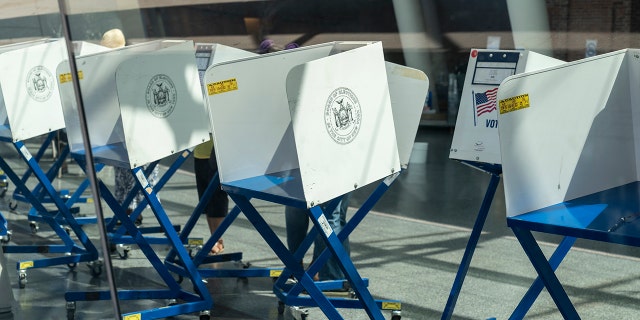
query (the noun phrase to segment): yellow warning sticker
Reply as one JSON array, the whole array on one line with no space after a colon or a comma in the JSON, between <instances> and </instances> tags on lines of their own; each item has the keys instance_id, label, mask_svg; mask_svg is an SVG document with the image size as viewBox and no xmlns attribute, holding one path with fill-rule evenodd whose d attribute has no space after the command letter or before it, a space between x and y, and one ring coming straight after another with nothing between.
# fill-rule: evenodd
<instances>
[{"instance_id":1,"label":"yellow warning sticker","mask_svg":"<svg viewBox=\"0 0 640 320\"><path fill-rule=\"evenodd\" d=\"M274 278L278 277L282 274L282 270L270 270L269 275L269 277Z\"/></svg>"},{"instance_id":2,"label":"yellow warning sticker","mask_svg":"<svg viewBox=\"0 0 640 320\"><path fill-rule=\"evenodd\" d=\"M127 315L123 316L123 320L141 320L142 318L140 313L135 314Z\"/></svg>"},{"instance_id":3,"label":"yellow warning sticker","mask_svg":"<svg viewBox=\"0 0 640 320\"><path fill-rule=\"evenodd\" d=\"M71 73L65 73L59 75L59 80L61 84L64 83L72 81ZM83 79L83 71L81 70L79 71L78 72L78 79L81 80Z\"/></svg>"},{"instance_id":4,"label":"yellow warning sticker","mask_svg":"<svg viewBox=\"0 0 640 320\"><path fill-rule=\"evenodd\" d=\"M524 94L505 99L499 101L500 114L504 114L510 112L519 110L527 108L530 106L529 99L529 94Z\"/></svg>"},{"instance_id":5,"label":"yellow warning sticker","mask_svg":"<svg viewBox=\"0 0 640 320\"><path fill-rule=\"evenodd\" d=\"M238 87L237 80L234 78L230 79L207 84L207 87L208 95L212 95L219 94L236 90L238 90Z\"/></svg>"},{"instance_id":6,"label":"yellow warning sticker","mask_svg":"<svg viewBox=\"0 0 640 320\"><path fill-rule=\"evenodd\" d=\"M381 306L383 310L401 310L401 302L382 302Z\"/></svg>"},{"instance_id":7,"label":"yellow warning sticker","mask_svg":"<svg viewBox=\"0 0 640 320\"><path fill-rule=\"evenodd\" d=\"M194 246L203 245L204 243L203 238L189 238L187 242L189 244L187 245Z\"/></svg>"},{"instance_id":8,"label":"yellow warning sticker","mask_svg":"<svg viewBox=\"0 0 640 320\"><path fill-rule=\"evenodd\" d=\"M32 261L23 261L25 262L20 262L19 267L21 270L30 268L34 267L34 262Z\"/></svg>"}]
</instances>

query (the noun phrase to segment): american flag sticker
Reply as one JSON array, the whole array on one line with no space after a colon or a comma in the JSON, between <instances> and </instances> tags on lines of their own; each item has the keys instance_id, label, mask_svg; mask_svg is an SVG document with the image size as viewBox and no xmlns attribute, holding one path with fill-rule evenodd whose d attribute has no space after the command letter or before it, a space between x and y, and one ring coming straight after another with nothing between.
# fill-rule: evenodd
<instances>
[{"instance_id":1,"label":"american flag sticker","mask_svg":"<svg viewBox=\"0 0 640 320\"><path fill-rule=\"evenodd\" d=\"M498 87L491 89L481 93L474 93L474 99L475 113L476 117L480 117L482 115L487 113L491 113L492 111L496 110L496 103L497 95Z\"/></svg>"}]
</instances>

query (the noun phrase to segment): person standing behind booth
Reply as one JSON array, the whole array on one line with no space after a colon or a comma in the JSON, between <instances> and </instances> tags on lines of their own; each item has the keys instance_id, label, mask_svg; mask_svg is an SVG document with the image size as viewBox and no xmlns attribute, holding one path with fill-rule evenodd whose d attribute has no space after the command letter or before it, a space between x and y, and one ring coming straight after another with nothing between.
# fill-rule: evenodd
<instances>
[{"instance_id":1,"label":"person standing behind booth","mask_svg":"<svg viewBox=\"0 0 640 320\"><path fill-rule=\"evenodd\" d=\"M287 244L290 252L294 253L298 248L306 237L309 224L308 209L285 206L285 219ZM326 212L328 202L320 205L327 218L329 223L336 234L339 234L346 224L346 215L350 198L350 193L345 194L336 207L330 214ZM331 257L314 277L314 281L340 280L345 278L343 273L335 259ZM327 246L319 234L314 241L313 259L315 260ZM348 237L343 242L343 246L346 252L350 254L350 247ZM299 262L303 265L303 260Z\"/></svg>"},{"instance_id":2,"label":"person standing behind booth","mask_svg":"<svg viewBox=\"0 0 640 320\"><path fill-rule=\"evenodd\" d=\"M306 237L309 224L308 210L300 208L285 206L285 217L287 245L290 252L295 253ZM336 234L340 232L346 224L346 215L350 198L350 193L346 193L342 198L334 210L329 214L325 212L329 223ZM344 279L345 277L336 260L332 257L323 265L318 274L313 277L315 281L337 280ZM267 53L279 51L279 47L269 38L261 42L259 53ZM319 234L314 242L313 259L315 260L327 246ZM343 246L346 252L350 254L350 247L348 238L343 241ZM285 50L294 49L300 46L296 43L289 43L284 48ZM328 202L320 205L323 211L326 211ZM303 260L299 262L303 265Z\"/></svg>"},{"instance_id":3,"label":"person standing behind booth","mask_svg":"<svg viewBox=\"0 0 640 320\"><path fill-rule=\"evenodd\" d=\"M194 170L196 181L196 185L199 199L201 199L210 182L218 171L214 146L212 138L210 140L196 146L193 151L194 161ZM220 226L228 211L229 200L226 192L222 190L219 184L204 208L202 213L206 215L207 222L211 235ZM211 254L218 254L224 252L224 244L222 239L218 239L216 243L211 250Z\"/></svg>"}]
</instances>

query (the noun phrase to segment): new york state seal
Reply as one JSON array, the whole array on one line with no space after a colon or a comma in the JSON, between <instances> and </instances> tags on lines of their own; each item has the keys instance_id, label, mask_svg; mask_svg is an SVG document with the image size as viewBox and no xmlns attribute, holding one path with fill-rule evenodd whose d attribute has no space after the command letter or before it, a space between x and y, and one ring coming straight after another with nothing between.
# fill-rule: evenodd
<instances>
[{"instance_id":1,"label":"new york state seal","mask_svg":"<svg viewBox=\"0 0 640 320\"><path fill-rule=\"evenodd\" d=\"M175 108L177 100L177 90L172 80L167 75L159 74L151 78L147 86L145 97L147 107L151 114L159 118L166 118L172 113Z\"/></svg>"},{"instance_id":2,"label":"new york state seal","mask_svg":"<svg viewBox=\"0 0 640 320\"><path fill-rule=\"evenodd\" d=\"M31 68L27 75L26 82L26 88L28 93L30 97L39 102L43 102L49 99L53 93L54 87L55 82L52 73L48 69L43 66L38 66Z\"/></svg>"},{"instance_id":3,"label":"new york state seal","mask_svg":"<svg viewBox=\"0 0 640 320\"><path fill-rule=\"evenodd\" d=\"M362 113L360 104L358 99L354 92L348 88L344 87L339 87L332 92L326 101L324 113L324 120L326 129L331 138L336 142L340 144L349 144L355 139L359 132L361 125Z\"/></svg>"}]
</instances>

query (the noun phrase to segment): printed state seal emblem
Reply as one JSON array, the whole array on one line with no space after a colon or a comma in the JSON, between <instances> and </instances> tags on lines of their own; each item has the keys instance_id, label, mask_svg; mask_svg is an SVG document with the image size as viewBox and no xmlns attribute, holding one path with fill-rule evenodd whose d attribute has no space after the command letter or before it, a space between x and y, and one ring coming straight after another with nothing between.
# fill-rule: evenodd
<instances>
[{"instance_id":1,"label":"printed state seal emblem","mask_svg":"<svg viewBox=\"0 0 640 320\"><path fill-rule=\"evenodd\" d=\"M176 105L177 99L177 92L174 84L168 76L163 74L157 74L149 82L146 91L146 102L148 110L156 117L161 118L166 118L172 113Z\"/></svg>"},{"instance_id":2,"label":"printed state seal emblem","mask_svg":"<svg viewBox=\"0 0 640 320\"><path fill-rule=\"evenodd\" d=\"M358 98L350 88L341 87L334 90L329 96L325 105L324 118L326 130L333 140L340 144L350 144L356 137L360 129L362 116L361 107Z\"/></svg>"},{"instance_id":3,"label":"printed state seal emblem","mask_svg":"<svg viewBox=\"0 0 640 320\"><path fill-rule=\"evenodd\" d=\"M28 72L26 80L26 85L27 91L30 97L39 102L43 102L49 99L52 95L55 83L52 73L46 68L41 66L34 67Z\"/></svg>"}]
</instances>

